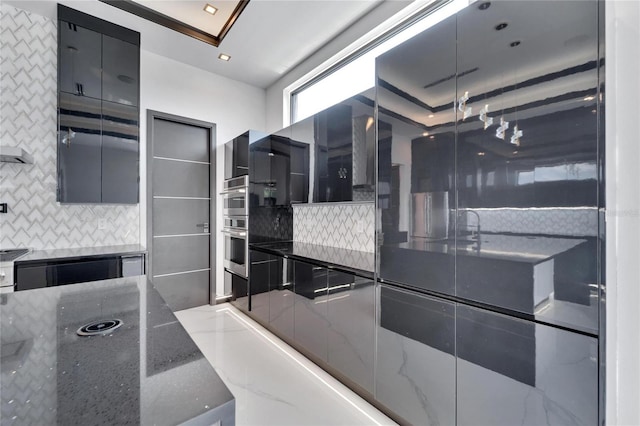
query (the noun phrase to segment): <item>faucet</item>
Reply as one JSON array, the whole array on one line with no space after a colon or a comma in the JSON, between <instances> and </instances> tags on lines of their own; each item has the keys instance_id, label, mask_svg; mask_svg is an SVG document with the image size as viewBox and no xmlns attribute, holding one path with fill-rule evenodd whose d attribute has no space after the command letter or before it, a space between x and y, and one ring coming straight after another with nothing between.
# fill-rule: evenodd
<instances>
[{"instance_id":1,"label":"faucet","mask_svg":"<svg viewBox=\"0 0 640 426\"><path fill-rule=\"evenodd\" d=\"M481 227L480 224L480 218L479 214L475 211L470 209L466 209L466 210L458 212L458 217L462 216L465 212L467 216L465 222L465 227L468 231L468 218L469 214L472 214L476 216L476 220L475 231L471 229L471 239L477 239L479 242L480 236Z\"/></svg>"},{"instance_id":2,"label":"faucet","mask_svg":"<svg viewBox=\"0 0 640 426\"><path fill-rule=\"evenodd\" d=\"M467 214L471 213L475 215L477 220L476 227L475 237L472 230L471 237L473 239L480 239L480 217L478 213L476 211L472 210L466 210Z\"/></svg>"}]
</instances>

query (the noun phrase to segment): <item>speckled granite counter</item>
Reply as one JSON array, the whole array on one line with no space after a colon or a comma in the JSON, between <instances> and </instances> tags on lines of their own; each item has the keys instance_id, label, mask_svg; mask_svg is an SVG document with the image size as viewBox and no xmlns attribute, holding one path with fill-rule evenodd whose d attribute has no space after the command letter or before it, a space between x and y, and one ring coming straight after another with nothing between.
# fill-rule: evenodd
<instances>
[{"instance_id":1,"label":"speckled granite counter","mask_svg":"<svg viewBox=\"0 0 640 426\"><path fill-rule=\"evenodd\" d=\"M290 258L319 264L323 266L333 267L357 274L368 278L372 278L375 270L375 257L374 253L351 250L328 246L316 245L293 241L285 241L281 242L261 243L250 244L250 248Z\"/></svg>"},{"instance_id":2,"label":"speckled granite counter","mask_svg":"<svg viewBox=\"0 0 640 426\"><path fill-rule=\"evenodd\" d=\"M146 277L140 276L19 292L0 296L0 348L0 378L2 385L0 419L1 425L35 424L88 425L117 424L210 424L233 425L235 421L235 399ZM87 323L108 319L120 319L124 324L107 335L80 337L76 331Z\"/></svg>"},{"instance_id":3,"label":"speckled granite counter","mask_svg":"<svg viewBox=\"0 0 640 426\"><path fill-rule=\"evenodd\" d=\"M20 257L16 262L22 262L59 259L64 258L78 258L116 254L134 254L145 253L146 249L141 245L131 244L133 245L102 246L104 247L87 247L64 249L38 250L32 251Z\"/></svg>"}]
</instances>

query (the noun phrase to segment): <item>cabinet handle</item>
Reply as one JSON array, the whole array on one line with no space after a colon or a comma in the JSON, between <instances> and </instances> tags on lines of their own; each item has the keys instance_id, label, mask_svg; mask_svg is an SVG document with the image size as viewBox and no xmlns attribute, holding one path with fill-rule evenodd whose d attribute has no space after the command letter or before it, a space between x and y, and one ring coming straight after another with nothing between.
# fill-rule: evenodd
<instances>
[{"instance_id":1,"label":"cabinet handle","mask_svg":"<svg viewBox=\"0 0 640 426\"><path fill-rule=\"evenodd\" d=\"M66 148L69 148L71 144L71 140L74 136L75 138L75 132L70 128L68 128L67 131L67 135L63 137L62 143L68 147Z\"/></svg>"},{"instance_id":2,"label":"cabinet handle","mask_svg":"<svg viewBox=\"0 0 640 426\"><path fill-rule=\"evenodd\" d=\"M207 222L200 224L195 225L197 226L195 227L203 228L203 232L206 233L210 232L209 231L209 223L205 223Z\"/></svg>"}]
</instances>

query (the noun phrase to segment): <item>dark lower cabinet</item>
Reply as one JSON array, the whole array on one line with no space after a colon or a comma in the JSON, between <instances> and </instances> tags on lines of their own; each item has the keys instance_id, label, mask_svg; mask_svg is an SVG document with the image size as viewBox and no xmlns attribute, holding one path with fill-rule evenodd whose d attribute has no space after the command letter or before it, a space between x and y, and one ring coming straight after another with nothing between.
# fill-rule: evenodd
<instances>
[{"instance_id":1,"label":"dark lower cabinet","mask_svg":"<svg viewBox=\"0 0 640 426\"><path fill-rule=\"evenodd\" d=\"M246 313L249 311L250 304L249 303L249 284L248 280L238 276L226 270L224 271L225 286L226 288L230 287L232 294L231 303L240 310Z\"/></svg>"},{"instance_id":2,"label":"dark lower cabinet","mask_svg":"<svg viewBox=\"0 0 640 426\"><path fill-rule=\"evenodd\" d=\"M329 269L328 274L329 283L327 304L328 332L328 341L327 358L328 364L372 394L374 390L374 383L373 374L374 370L375 328L375 296L373 280Z\"/></svg>"},{"instance_id":3,"label":"dark lower cabinet","mask_svg":"<svg viewBox=\"0 0 640 426\"><path fill-rule=\"evenodd\" d=\"M505 425L524 424L528 425L551 424L594 425L598 423L598 342L596 338L458 304L456 329L457 365L457 425Z\"/></svg>"},{"instance_id":4,"label":"dark lower cabinet","mask_svg":"<svg viewBox=\"0 0 640 426\"><path fill-rule=\"evenodd\" d=\"M456 370L455 347L455 316L456 308L453 303L425 296L418 293L392 288L385 285L379 285L380 315L377 330L376 399L401 417L408 423L418 425L456 425Z\"/></svg>"},{"instance_id":5,"label":"dark lower cabinet","mask_svg":"<svg viewBox=\"0 0 640 426\"><path fill-rule=\"evenodd\" d=\"M269 324L275 331L284 337L290 339L294 339L294 313L295 297L293 275L293 261L277 256L272 257L276 260L270 264L270 269L269 273L270 279L269 304Z\"/></svg>"},{"instance_id":6,"label":"dark lower cabinet","mask_svg":"<svg viewBox=\"0 0 640 426\"><path fill-rule=\"evenodd\" d=\"M328 284L326 268L295 260L293 269L295 298L294 311L294 340L315 356L323 361L327 361L327 335L329 324L327 309Z\"/></svg>"},{"instance_id":7,"label":"dark lower cabinet","mask_svg":"<svg viewBox=\"0 0 640 426\"><path fill-rule=\"evenodd\" d=\"M250 252L250 268L251 290L251 311L253 316L265 323L269 323L269 317L270 305L269 301L270 293L270 270L271 262L275 261L275 257L263 252L252 250Z\"/></svg>"}]
</instances>

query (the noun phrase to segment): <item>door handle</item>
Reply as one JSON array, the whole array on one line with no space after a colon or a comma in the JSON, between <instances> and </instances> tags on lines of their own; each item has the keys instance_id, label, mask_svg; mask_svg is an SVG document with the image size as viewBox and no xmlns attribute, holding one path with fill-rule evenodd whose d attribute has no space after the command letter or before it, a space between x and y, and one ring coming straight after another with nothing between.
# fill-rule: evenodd
<instances>
[{"instance_id":1,"label":"door handle","mask_svg":"<svg viewBox=\"0 0 640 426\"><path fill-rule=\"evenodd\" d=\"M195 227L203 228L203 232L206 233L210 232L209 231L209 223L205 223L207 222L200 224L195 225L197 226Z\"/></svg>"}]
</instances>

